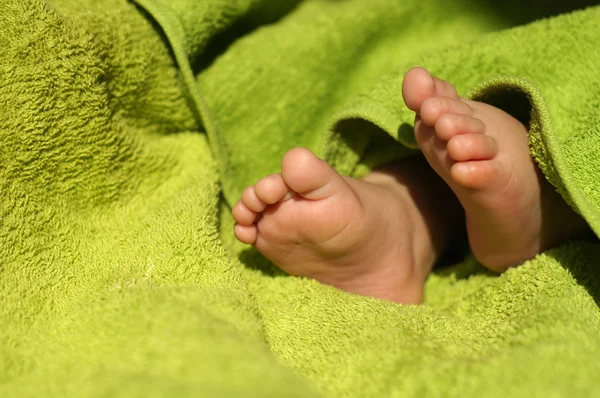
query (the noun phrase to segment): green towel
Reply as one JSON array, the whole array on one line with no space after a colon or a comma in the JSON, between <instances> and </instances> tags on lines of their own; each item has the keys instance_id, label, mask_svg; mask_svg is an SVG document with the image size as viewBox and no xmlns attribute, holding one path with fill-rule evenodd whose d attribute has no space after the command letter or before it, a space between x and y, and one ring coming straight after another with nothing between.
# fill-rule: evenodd
<instances>
[{"instance_id":1,"label":"green towel","mask_svg":"<svg viewBox=\"0 0 600 398\"><path fill-rule=\"evenodd\" d=\"M284 396L363 397L412 396L597 396L600 348L600 245L594 242L569 242L499 276L487 272L472 259L433 273L428 280L424 306L403 306L345 293L311 280L286 276L253 250L234 241L229 207L246 185L279 168L280 155L293 146L308 146L347 174L360 176L380 162L416 155L410 114L399 95L403 73L417 64L456 84L461 94L501 107L530 124L531 151L550 182L600 235L600 118L600 52L600 6L563 14L586 4L511 1L503 5L470 0L345 0L203 0L1 0L0 7L0 397L41 396Z\"/></svg>"}]
</instances>

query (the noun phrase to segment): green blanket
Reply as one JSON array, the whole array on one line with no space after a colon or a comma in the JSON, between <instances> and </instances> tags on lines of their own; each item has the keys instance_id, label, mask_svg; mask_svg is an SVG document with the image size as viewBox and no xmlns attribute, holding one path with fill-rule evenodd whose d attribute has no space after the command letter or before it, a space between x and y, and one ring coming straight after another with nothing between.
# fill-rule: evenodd
<instances>
[{"instance_id":1,"label":"green blanket","mask_svg":"<svg viewBox=\"0 0 600 398\"><path fill-rule=\"evenodd\" d=\"M499 106L529 124L532 154L551 183L600 236L600 52L600 6L569 12L586 4L543 2L444 0L136 0L0 0L0 396L178 396L371 397L404 396L598 396L600 392L600 245L595 242L568 242L500 276L484 271L473 259L434 272L427 281L425 306L404 306L348 294L310 280L285 275L252 249L235 242L229 210L243 188L265 174L278 171L281 155L292 146L308 146L344 173L361 176L378 163L416 154L411 115L401 100L402 75L417 64L456 84L460 94Z\"/></svg>"}]
</instances>

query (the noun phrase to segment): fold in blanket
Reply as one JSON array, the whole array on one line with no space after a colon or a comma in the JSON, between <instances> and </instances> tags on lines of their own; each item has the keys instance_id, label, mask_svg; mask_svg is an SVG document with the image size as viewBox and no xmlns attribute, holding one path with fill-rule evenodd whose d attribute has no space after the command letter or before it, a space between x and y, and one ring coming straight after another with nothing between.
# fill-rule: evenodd
<instances>
[{"instance_id":1,"label":"fold in blanket","mask_svg":"<svg viewBox=\"0 0 600 398\"><path fill-rule=\"evenodd\" d=\"M419 155L412 134L412 117L401 98L402 75L417 64L456 84L460 94L498 106L529 124L532 157L563 197L600 234L600 159L594 154L600 146L599 6L568 12L584 5L536 1L499 6L489 2L398 1L162 0L3 0L0 7L0 295L0 396L387 396L599 395L600 347L600 245L594 242L569 242L499 276L484 271L473 259L433 273L426 284L426 306L402 306L345 293L313 281L284 275L254 251L234 241L229 207L247 184L278 169L281 155L292 146L308 146L346 174L362 175L378 163Z\"/></svg>"}]
</instances>

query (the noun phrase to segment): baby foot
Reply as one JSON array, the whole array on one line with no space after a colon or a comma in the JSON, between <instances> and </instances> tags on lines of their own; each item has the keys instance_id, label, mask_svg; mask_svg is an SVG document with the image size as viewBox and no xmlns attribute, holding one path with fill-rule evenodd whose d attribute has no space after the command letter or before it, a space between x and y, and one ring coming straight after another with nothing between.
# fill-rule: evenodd
<instances>
[{"instance_id":1,"label":"baby foot","mask_svg":"<svg viewBox=\"0 0 600 398\"><path fill-rule=\"evenodd\" d=\"M244 190L241 198L231 210L236 223L235 235L243 243L252 244L265 256L291 275L309 277L350 292L403 303L418 303L422 301L424 280L446 242L428 227L439 212L431 211L424 217L418 206L435 207L425 199L415 201L411 191L419 179L403 178L385 171L375 172L363 181L342 176L307 149L297 148L291 150L282 158L282 173L270 175ZM418 167L408 164L407 169Z\"/></svg>"},{"instance_id":2,"label":"baby foot","mask_svg":"<svg viewBox=\"0 0 600 398\"><path fill-rule=\"evenodd\" d=\"M545 179L529 154L527 129L522 123L503 111L490 105L460 98L452 85L429 74L424 68L413 68L406 74L403 84L403 95L406 105L418 114L415 121L415 138L429 163L454 191L464 208L470 245L474 255L481 263L498 272L519 264L562 241L579 234L587 228L585 222L573 212Z\"/></svg>"}]
</instances>

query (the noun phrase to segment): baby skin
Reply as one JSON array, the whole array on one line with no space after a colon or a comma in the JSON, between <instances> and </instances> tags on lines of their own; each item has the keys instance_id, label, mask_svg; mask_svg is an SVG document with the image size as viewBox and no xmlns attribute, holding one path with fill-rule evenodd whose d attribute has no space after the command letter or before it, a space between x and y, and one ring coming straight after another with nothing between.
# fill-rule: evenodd
<instances>
[{"instance_id":1,"label":"baby skin","mask_svg":"<svg viewBox=\"0 0 600 398\"><path fill-rule=\"evenodd\" d=\"M545 180L529 155L527 129L522 123L498 108L460 98L452 85L431 75L423 68L413 68L405 75L402 92L405 103L415 114L415 136L424 156L381 167L362 179L355 179L341 175L307 149L295 148L286 153L282 160L281 173L267 176L246 189L231 211L236 222L234 233L241 242L254 245L256 249L282 269L292 275L309 277L349 292L406 304L422 303L425 278L450 244L463 236L465 226L473 255L484 265L497 272L516 266L564 240L585 234L588 228Z\"/></svg>"}]
</instances>

